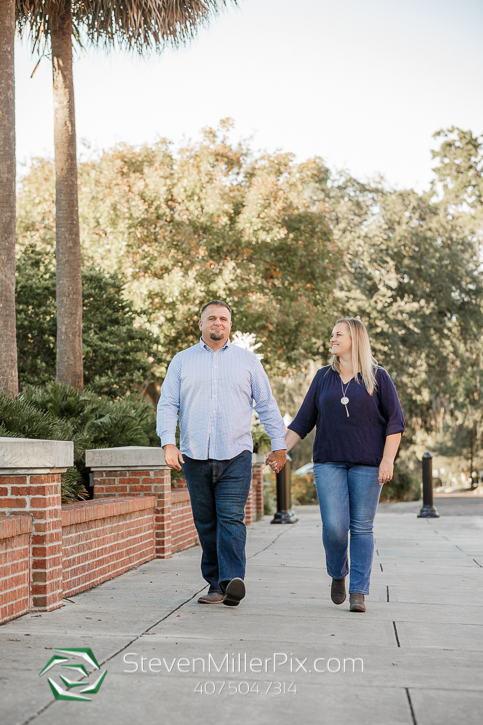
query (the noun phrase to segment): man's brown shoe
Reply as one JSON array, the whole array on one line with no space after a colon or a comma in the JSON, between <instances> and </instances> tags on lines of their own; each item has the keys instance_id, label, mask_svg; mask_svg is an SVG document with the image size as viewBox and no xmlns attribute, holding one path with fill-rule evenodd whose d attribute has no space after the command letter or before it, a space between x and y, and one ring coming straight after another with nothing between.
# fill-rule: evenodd
<instances>
[{"instance_id":1,"label":"man's brown shoe","mask_svg":"<svg viewBox=\"0 0 483 725\"><path fill-rule=\"evenodd\" d=\"M345 577L339 580L332 579L331 590L331 598L333 603L337 605L341 604L345 601L346 597L345 581Z\"/></svg>"},{"instance_id":2,"label":"man's brown shoe","mask_svg":"<svg viewBox=\"0 0 483 725\"><path fill-rule=\"evenodd\" d=\"M365 612L366 610L364 599L364 595L360 593L350 593L350 611L361 612Z\"/></svg>"},{"instance_id":3,"label":"man's brown shoe","mask_svg":"<svg viewBox=\"0 0 483 725\"><path fill-rule=\"evenodd\" d=\"M226 587L224 596L223 603L228 606L238 606L239 602L244 598L246 593L244 581L240 578L235 578L228 582Z\"/></svg>"},{"instance_id":4,"label":"man's brown shoe","mask_svg":"<svg viewBox=\"0 0 483 725\"><path fill-rule=\"evenodd\" d=\"M223 602L224 596L222 592L213 592L202 596L198 599L198 603L205 604L218 604Z\"/></svg>"}]
</instances>

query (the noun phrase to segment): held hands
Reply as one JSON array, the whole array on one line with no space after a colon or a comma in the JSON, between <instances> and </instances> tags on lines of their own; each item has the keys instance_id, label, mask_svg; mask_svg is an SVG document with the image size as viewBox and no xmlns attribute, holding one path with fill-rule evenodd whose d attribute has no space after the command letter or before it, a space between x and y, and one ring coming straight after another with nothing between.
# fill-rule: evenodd
<instances>
[{"instance_id":1,"label":"held hands","mask_svg":"<svg viewBox=\"0 0 483 725\"><path fill-rule=\"evenodd\" d=\"M286 462L286 450L276 450L278 451L273 451L269 454L267 454L265 463L270 466L275 473L277 473L282 469Z\"/></svg>"},{"instance_id":2,"label":"held hands","mask_svg":"<svg viewBox=\"0 0 483 725\"><path fill-rule=\"evenodd\" d=\"M382 485L387 482L391 480L393 476L394 464L392 459L383 458L380 464L379 469L379 484Z\"/></svg>"},{"instance_id":3,"label":"held hands","mask_svg":"<svg viewBox=\"0 0 483 725\"><path fill-rule=\"evenodd\" d=\"M181 465L184 461L181 451L173 444L168 444L163 447L165 456L165 461L167 466L172 469L181 470Z\"/></svg>"}]
</instances>

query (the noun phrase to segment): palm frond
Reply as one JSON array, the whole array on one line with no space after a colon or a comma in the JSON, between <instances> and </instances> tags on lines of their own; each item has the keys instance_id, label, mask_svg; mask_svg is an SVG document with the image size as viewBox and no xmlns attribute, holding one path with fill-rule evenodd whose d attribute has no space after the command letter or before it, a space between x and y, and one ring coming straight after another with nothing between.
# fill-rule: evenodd
<instances>
[{"instance_id":1,"label":"palm frond","mask_svg":"<svg viewBox=\"0 0 483 725\"><path fill-rule=\"evenodd\" d=\"M167 46L176 47L184 44L194 38L198 29L207 26L214 17L225 8L228 2L237 4L237 0L71 0L74 35L79 40L83 33L91 43L109 46L116 45L133 49L141 53L147 49L161 50ZM39 50L49 39L53 15L62 9L69 0L16 0L17 29L20 35L29 37L35 50Z\"/></svg>"}]
</instances>

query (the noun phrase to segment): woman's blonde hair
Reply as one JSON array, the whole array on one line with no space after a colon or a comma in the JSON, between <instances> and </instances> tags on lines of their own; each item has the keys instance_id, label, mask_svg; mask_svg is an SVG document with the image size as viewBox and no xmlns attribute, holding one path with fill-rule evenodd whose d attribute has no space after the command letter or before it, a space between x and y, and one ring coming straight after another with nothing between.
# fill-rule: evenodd
<instances>
[{"instance_id":1,"label":"woman's blonde hair","mask_svg":"<svg viewBox=\"0 0 483 725\"><path fill-rule=\"evenodd\" d=\"M345 323L348 327L350 336L352 340L352 365L354 373L354 379L359 383L357 372L361 372L362 376L363 382L369 395L372 395L376 386L375 369L376 371L377 363L372 354L368 333L366 328L362 322L354 318L339 318L336 323ZM340 362L338 356L332 354L332 358L330 366L333 370L340 373Z\"/></svg>"}]
</instances>

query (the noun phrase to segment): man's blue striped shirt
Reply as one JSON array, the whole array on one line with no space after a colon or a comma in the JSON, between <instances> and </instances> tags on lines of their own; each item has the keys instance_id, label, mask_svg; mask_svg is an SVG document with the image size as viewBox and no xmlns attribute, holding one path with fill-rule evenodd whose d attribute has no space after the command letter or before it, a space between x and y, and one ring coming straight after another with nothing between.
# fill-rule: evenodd
<instances>
[{"instance_id":1,"label":"man's blue striped shirt","mask_svg":"<svg viewBox=\"0 0 483 725\"><path fill-rule=\"evenodd\" d=\"M179 414L181 436L180 451L193 459L204 460L208 459L225 460L233 458L244 451L252 451L251 422L253 404L272 442L272 450L286 449L284 423L271 390L268 378L258 358L254 353L227 342L224 347L214 353L201 339L200 343L178 353L170 364L162 388L157 410L157 432L161 439L161 445L174 444L177 420Z\"/></svg>"}]
</instances>

